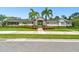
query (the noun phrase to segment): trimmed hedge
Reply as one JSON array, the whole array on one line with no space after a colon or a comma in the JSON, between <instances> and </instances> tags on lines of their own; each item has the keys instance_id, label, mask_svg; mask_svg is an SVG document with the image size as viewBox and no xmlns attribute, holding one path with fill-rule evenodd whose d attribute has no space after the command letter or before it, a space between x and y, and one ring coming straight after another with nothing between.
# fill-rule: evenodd
<instances>
[{"instance_id":1,"label":"trimmed hedge","mask_svg":"<svg viewBox=\"0 0 79 59\"><path fill-rule=\"evenodd\" d=\"M50 26L46 28L50 29L62 29L73 28L72 26Z\"/></svg>"}]
</instances>

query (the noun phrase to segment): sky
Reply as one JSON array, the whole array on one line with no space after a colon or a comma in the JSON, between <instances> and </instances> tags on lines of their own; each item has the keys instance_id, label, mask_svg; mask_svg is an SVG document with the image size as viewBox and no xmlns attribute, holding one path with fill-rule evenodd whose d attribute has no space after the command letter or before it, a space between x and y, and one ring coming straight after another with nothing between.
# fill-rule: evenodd
<instances>
[{"instance_id":1,"label":"sky","mask_svg":"<svg viewBox=\"0 0 79 59\"><path fill-rule=\"evenodd\" d=\"M28 13L30 12L30 8L32 8L36 11L40 13L44 10L45 7L0 7L0 14L2 14L8 16L20 17L24 19L28 18ZM53 13L53 17L57 16L66 15L67 17L71 15L72 13L79 12L79 7L49 7L47 8L52 9Z\"/></svg>"}]
</instances>

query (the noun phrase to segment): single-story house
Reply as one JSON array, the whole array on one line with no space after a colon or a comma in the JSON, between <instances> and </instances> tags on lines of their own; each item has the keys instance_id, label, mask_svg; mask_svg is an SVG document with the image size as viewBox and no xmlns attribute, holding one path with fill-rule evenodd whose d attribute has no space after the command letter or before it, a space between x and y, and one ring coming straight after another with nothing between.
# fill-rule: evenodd
<instances>
[{"instance_id":1,"label":"single-story house","mask_svg":"<svg viewBox=\"0 0 79 59\"><path fill-rule=\"evenodd\" d=\"M27 26L25 25L30 26L36 26L40 27L45 26L72 26L72 25L71 21L64 19L60 18L62 19L56 20L45 20L44 18L40 17L37 18L32 20L24 20L20 18L15 18L17 17L13 18L15 17L9 17L11 18L7 18L2 21L5 22L6 27L7 26ZM1 20L0 22L0 26L2 24Z\"/></svg>"}]
</instances>

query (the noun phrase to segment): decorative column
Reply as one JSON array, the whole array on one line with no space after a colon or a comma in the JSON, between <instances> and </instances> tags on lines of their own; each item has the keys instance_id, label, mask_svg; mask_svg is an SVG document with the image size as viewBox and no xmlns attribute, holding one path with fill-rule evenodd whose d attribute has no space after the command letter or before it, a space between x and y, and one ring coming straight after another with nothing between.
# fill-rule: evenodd
<instances>
[{"instance_id":1,"label":"decorative column","mask_svg":"<svg viewBox=\"0 0 79 59\"><path fill-rule=\"evenodd\" d=\"M61 22L59 22L59 26L61 26Z\"/></svg>"}]
</instances>

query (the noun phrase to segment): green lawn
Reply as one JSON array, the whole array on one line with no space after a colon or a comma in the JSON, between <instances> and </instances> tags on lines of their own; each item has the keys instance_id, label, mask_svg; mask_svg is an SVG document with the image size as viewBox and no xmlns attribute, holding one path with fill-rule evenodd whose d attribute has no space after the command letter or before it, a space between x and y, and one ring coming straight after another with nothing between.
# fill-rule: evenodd
<instances>
[{"instance_id":1,"label":"green lawn","mask_svg":"<svg viewBox=\"0 0 79 59\"><path fill-rule=\"evenodd\" d=\"M45 39L79 39L79 35L57 35L45 34L0 34L0 38L36 38L40 39L38 38L42 39L40 38Z\"/></svg>"},{"instance_id":2,"label":"green lawn","mask_svg":"<svg viewBox=\"0 0 79 59\"><path fill-rule=\"evenodd\" d=\"M31 28L25 27L0 27L0 31L33 31L36 30Z\"/></svg>"},{"instance_id":3,"label":"green lawn","mask_svg":"<svg viewBox=\"0 0 79 59\"><path fill-rule=\"evenodd\" d=\"M31 28L33 27L25 26L7 26L3 27L0 27L0 31L35 31L36 29ZM79 26L78 28L72 27L59 27L55 26L57 27L48 27L47 30L44 31L79 31Z\"/></svg>"}]
</instances>

